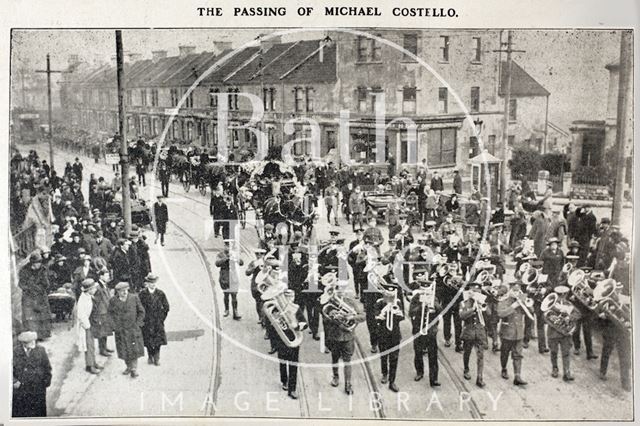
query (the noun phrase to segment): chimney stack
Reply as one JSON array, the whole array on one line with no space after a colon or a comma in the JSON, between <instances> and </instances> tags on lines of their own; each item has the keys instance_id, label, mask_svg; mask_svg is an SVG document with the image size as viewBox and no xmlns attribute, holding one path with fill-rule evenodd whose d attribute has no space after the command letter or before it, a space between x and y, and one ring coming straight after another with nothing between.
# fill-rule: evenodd
<instances>
[{"instance_id":1,"label":"chimney stack","mask_svg":"<svg viewBox=\"0 0 640 426\"><path fill-rule=\"evenodd\" d=\"M155 63L162 59L166 58L167 56L167 51L165 50L155 50L153 51L152 52L152 61Z\"/></svg>"},{"instance_id":2,"label":"chimney stack","mask_svg":"<svg viewBox=\"0 0 640 426\"><path fill-rule=\"evenodd\" d=\"M211 43L213 44L213 52L216 56L226 50L232 49L232 42L213 41L215 42Z\"/></svg>"},{"instance_id":3,"label":"chimney stack","mask_svg":"<svg viewBox=\"0 0 640 426\"><path fill-rule=\"evenodd\" d=\"M262 37L266 35L262 34L264 35L259 36L261 37L261 41L260 43L261 49L265 52L270 49L270 48L276 44L281 44L282 42L282 37L280 36L271 37L267 39L262 39Z\"/></svg>"},{"instance_id":4,"label":"chimney stack","mask_svg":"<svg viewBox=\"0 0 640 426\"><path fill-rule=\"evenodd\" d=\"M184 45L180 45L179 48L179 56L182 57L192 54L195 52L195 46Z\"/></svg>"},{"instance_id":5,"label":"chimney stack","mask_svg":"<svg viewBox=\"0 0 640 426\"><path fill-rule=\"evenodd\" d=\"M131 53L128 55L131 63L133 63L140 60L142 56L140 53Z\"/></svg>"}]
</instances>

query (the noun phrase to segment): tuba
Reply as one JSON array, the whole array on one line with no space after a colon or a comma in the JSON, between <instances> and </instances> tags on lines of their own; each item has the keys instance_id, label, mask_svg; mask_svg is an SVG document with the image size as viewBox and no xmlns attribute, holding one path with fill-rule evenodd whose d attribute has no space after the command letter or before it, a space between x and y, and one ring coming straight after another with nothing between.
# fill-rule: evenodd
<instances>
[{"instance_id":1,"label":"tuba","mask_svg":"<svg viewBox=\"0 0 640 426\"><path fill-rule=\"evenodd\" d=\"M270 322L286 346L292 348L300 346L303 339L303 333L299 328L299 324L296 318L296 314L300 306L290 301L286 293L287 287L283 285L281 286L272 286L262 294L261 298L265 300L262 308L263 312Z\"/></svg>"},{"instance_id":2,"label":"tuba","mask_svg":"<svg viewBox=\"0 0 640 426\"><path fill-rule=\"evenodd\" d=\"M575 269L568 275L567 281L572 293L571 298L577 301L590 310L596 310L597 304L594 300L594 295L586 274L583 270Z\"/></svg>"},{"instance_id":3,"label":"tuba","mask_svg":"<svg viewBox=\"0 0 640 426\"><path fill-rule=\"evenodd\" d=\"M337 282L333 285L325 287L325 290L320 299L322 306L322 315L329 320L336 322L341 329L350 332L354 330L357 324L354 318L357 313L354 308L350 305L341 297L337 294L336 290Z\"/></svg>"},{"instance_id":4,"label":"tuba","mask_svg":"<svg viewBox=\"0 0 640 426\"><path fill-rule=\"evenodd\" d=\"M596 311L600 313L620 326L624 328L631 328L631 322L630 302L628 298L620 293L621 284L612 279L606 279L599 282L593 291L593 299L596 304Z\"/></svg>"},{"instance_id":5,"label":"tuba","mask_svg":"<svg viewBox=\"0 0 640 426\"><path fill-rule=\"evenodd\" d=\"M575 330L577 325L577 321L581 316L577 308L570 302L565 299L563 299L556 293L549 293L544 299L541 304L541 310L546 323L560 333L566 336L572 335Z\"/></svg>"}]
</instances>

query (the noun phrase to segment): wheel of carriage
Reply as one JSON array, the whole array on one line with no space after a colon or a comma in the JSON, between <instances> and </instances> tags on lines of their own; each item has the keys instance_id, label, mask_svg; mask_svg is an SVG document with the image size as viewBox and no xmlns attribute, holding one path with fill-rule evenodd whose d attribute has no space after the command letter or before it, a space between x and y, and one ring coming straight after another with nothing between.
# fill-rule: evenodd
<instances>
[{"instance_id":1,"label":"wheel of carriage","mask_svg":"<svg viewBox=\"0 0 640 426\"><path fill-rule=\"evenodd\" d=\"M366 212L365 214L366 216L367 222L369 222L374 218L377 222L378 216L377 210L371 207L369 207Z\"/></svg>"}]
</instances>

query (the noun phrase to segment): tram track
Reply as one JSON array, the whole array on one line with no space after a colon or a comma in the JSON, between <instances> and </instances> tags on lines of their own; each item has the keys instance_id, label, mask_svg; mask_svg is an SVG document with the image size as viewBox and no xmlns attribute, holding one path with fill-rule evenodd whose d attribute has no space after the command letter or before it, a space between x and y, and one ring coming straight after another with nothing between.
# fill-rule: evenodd
<instances>
[{"instance_id":1,"label":"tram track","mask_svg":"<svg viewBox=\"0 0 640 426\"><path fill-rule=\"evenodd\" d=\"M213 270L208 260L204 249L191 234L174 220L169 221L190 241L205 267L213 290L214 310L214 325L213 336L215 349L209 391L212 395L214 403L208 405L205 415L210 416L215 416L215 403L221 380L221 371L220 367L221 351L219 334L217 332L221 326L219 303L215 290L215 280ZM375 398L373 409L376 419L382 419L386 418L383 398L376 381L370 361L366 360L365 352L359 338L355 335L355 353L361 361L360 366L369 391L370 398ZM299 386L298 385L300 412L302 417L311 418L310 411L309 398L305 384L305 374L302 368L298 368ZM209 203L198 197L191 196L184 192L170 187L169 194L209 207ZM171 205L186 211L204 220L211 220L209 215L205 216L183 204L176 203ZM250 260L253 254L248 246L240 239L239 244L241 249ZM160 193L161 188L155 176L147 183ZM101 169L111 171L106 165L99 164ZM173 184L179 185L174 181ZM248 229L243 229L248 232Z\"/></svg>"},{"instance_id":2,"label":"tram track","mask_svg":"<svg viewBox=\"0 0 640 426\"><path fill-rule=\"evenodd\" d=\"M174 221L170 220L173 225L177 229L187 238L194 248L206 270L209 280L212 292L212 297L214 305L212 339L213 337L213 352L214 356L210 376L210 381L207 394L211 396L212 403L207 405L205 409L205 416L214 416L218 392L221 380L221 369L220 365L221 357L221 345L218 331L221 327L219 304L215 289L215 281L212 269L207 259L204 251L200 244L183 228Z\"/></svg>"}]
</instances>

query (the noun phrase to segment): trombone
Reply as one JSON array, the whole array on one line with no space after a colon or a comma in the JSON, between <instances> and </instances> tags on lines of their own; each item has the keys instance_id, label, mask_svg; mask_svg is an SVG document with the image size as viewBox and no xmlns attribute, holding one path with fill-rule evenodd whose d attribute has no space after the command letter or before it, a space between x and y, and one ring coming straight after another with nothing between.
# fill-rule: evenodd
<instances>
[{"instance_id":1,"label":"trombone","mask_svg":"<svg viewBox=\"0 0 640 426\"><path fill-rule=\"evenodd\" d=\"M517 293L512 290L510 295L515 298L520 307L528 318L533 321L536 320L530 310L533 305L533 299L527 297L522 301L524 294L520 289Z\"/></svg>"}]
</instances>

